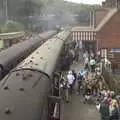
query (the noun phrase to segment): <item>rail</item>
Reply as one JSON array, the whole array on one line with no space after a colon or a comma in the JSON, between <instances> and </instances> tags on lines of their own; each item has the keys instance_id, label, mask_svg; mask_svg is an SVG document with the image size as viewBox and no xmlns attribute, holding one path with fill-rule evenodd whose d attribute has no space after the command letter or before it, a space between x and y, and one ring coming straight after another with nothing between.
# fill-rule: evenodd
<instances>
[{"instance_id":1,"label":"rail","mask_svg":"<svg viewBox=\"0 0 120 120\"><path fill-rule=\"evenodd\" d=\"M22 37L26 34L25 33L24 31L19 31L21 32L17 32L5 33L0 34L0 39L4 40L5 39L12 39Z\"/></svg>"}]
</instances>

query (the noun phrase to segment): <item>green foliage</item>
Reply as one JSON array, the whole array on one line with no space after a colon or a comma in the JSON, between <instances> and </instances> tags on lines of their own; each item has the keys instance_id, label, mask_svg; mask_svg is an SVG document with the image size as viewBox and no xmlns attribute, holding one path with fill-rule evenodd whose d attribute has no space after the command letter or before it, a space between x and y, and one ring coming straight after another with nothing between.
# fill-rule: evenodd
<instances>
[{"instance_id":1,"label":"green foliage","mask_svg":"<svg viewBox=\"0 0 120 120\"><path fill-rule=\"evenodd\" d=\"M24 27L21 23L10 21L4 25L1 25L0 28L1 33L13 32L22 31L24 30Z\"/></svg>"},{"instance_id":2,"label":"green foliage","mask_svg":"<svg viewBox=\"0 0 120 120\"><path fill-rule=\"evenodd\" d=\"M24 26L28 29L31 24L31 18L29 17L36 15L34 16L39 15L37 16L44 14L54 14L58 17L56 18L59 19L63 17L68 14L71 15L76 15L76 14L80 16L79 19L81 19L82 18L84 22L84 18L87 18L88 20L89 13L91 10L96 9L100 7L99 5L92 5L78 4L74 3L66 2L63 0L8 0L8 17L13 20L18 21L24 24ZM16 29L15 27L14 29ZM81 17L82 16L84 17Z\"/></svg>"}]
</instances>

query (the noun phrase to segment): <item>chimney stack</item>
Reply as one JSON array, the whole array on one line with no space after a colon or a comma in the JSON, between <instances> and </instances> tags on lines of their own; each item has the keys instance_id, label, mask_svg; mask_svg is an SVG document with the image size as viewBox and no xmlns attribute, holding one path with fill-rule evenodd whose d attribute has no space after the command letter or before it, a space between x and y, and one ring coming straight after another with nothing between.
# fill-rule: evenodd
<instances>
[{"instance_id":1,"label":"chimney stack","mask_svg":"<svg viewBox=\"0 0 120 120\"><path fill-rule=\"evenodd\" d=\"M105 8L105 1L102 2L102 7Z\"/></svg>"}]
</instances>

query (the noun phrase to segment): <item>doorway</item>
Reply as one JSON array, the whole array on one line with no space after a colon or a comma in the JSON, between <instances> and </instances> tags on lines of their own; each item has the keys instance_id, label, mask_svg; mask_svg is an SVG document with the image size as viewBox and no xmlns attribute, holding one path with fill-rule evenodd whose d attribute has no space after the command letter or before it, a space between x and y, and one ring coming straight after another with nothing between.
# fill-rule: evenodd
<instances>
[{"instance_id":1,"label":"doorway","mask_svg":"<svg viewBox=\"0 0 120 120\"><path fill-rule=\"evenodd\" d=\"M91 51L96 52L96 41L84 41L82 42L83 48L83 50L86 51L90 52Z\"/></svg>"}]
</instances>

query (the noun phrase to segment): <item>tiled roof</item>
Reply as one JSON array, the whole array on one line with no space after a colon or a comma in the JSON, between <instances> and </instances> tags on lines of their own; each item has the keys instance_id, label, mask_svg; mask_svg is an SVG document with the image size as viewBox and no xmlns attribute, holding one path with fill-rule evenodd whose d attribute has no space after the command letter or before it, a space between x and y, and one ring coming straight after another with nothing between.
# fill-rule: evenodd
<instances>
[{"instance_id":1,"label":"tiled roof","mask_svg":"<svg viewBox=\"0 0 120 120\"><path fill-rule=\"evenodd\" d=\"M107 14L108 14L109 10L109 9L104 8L100 8L100 9L95 10L95 28L96 28Z\"/></svg>"},{"instance_id":2,"label":"tiled roof","mask_svg":"<svg viewBox=\"0 0 120 120\"><path fill-rule=\"evenodd\" d=\"M99 31L111 18L117 13L118 9L116 8L112 8L114 9L110 9L110 11L108 13L102 20L99 24L96 29L96 31Z\"/></svg>"}]
</instances>

